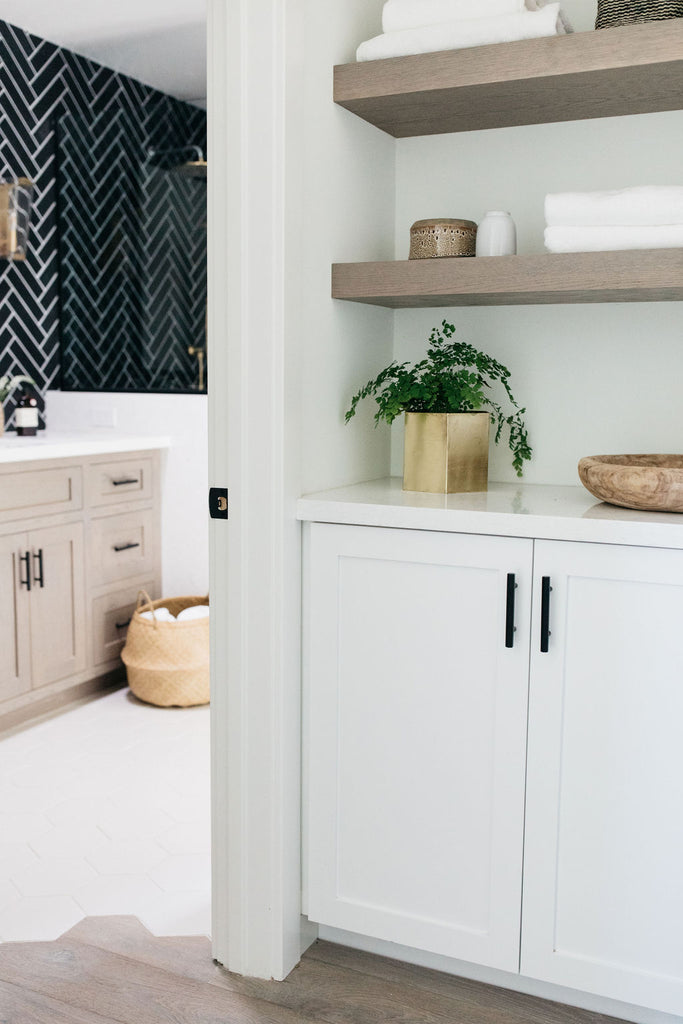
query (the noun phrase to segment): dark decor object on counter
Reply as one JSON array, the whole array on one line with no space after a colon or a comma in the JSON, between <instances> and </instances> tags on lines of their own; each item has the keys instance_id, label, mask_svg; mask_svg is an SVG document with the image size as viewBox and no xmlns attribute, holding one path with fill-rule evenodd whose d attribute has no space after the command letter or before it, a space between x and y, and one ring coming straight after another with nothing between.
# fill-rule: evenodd
<instances>
[{"instance_id":1,"label":"dark decor object on counter","mask_svg":"<svg viewBox=\"0 0 683 1024\"><path fill-rule=\"evenodd\" d=\"M25 382L16 403L15 412L15 423L17 434L21 436L36 436L39 423L38 400L31 384Z\"/></svg>"},{"instance_id":2,"label":"dark decor object on counter","mask_svg":"<svg viewBox=\"0 0 683 1024\"><path fill-rule=\"evenodd\" d=\"M632 455L609 455L586 457L579 460L578 471L582 484L591 494L605 502L622 507L646 511L683 512L683 454L636 454Z\"/></svg>"},{"instance_id":3,"label":"dark decor object on counter","mask_svg":"<svg viewBox=\"0 0 683 1024\"><path fill-rule=\"evenodd\" d=\"M30 377L23 375L12 377L6 375L0 378L0 437L4 433L5 419L3 403L16 387L22 384L29 384L35 387L35 383Z\"/></svg>"},{"instance_id":4,"label":"dark decor object on counter","mask_svg":"<svg viewBox=\"0 0 683 1024\"><path fill-rule=\"evenodd\" d=\"M477 224L470 220L442 218L416 221L409 230L411 237L409 259L416 259L450 257L467 257L475 255Z\"/></svg>"},{"instance_id":5,"label":"dark decor object on counter","mask_svg":"<svg viewBox=\"0 0 683 1024\"><path fill-rule=\"evenodd\" d=\"M406 414L407 427L404 466L404 489L447 493L485 490L488 453L488 420L496 426L494 441L499 442L504 426L509 430L509 445L517 475L522 477L523 463L532 457L523 416L526 410L517 404L509 385L510 371L490 356L468 344L454 341L455 327L443 320L441 328L432 329L426 358L415 364L393 362L354 395L345 416L347 424L355 414L359 401L372 396L377 403L376 424L383 420L390 424L402 413ZM514 410L507 416L492 394L492 386L498 383ZM469 418L483 411L486 415L473 418L486 421L478 426L453 423L456 413ZM449 441L457 444L465 437L472 443L466 456L449 447ZM435 415L439 422L428 422L426 417Z\"/></svg>"},{"instance_id":6,"label":"dark decor object on counter","mask_svg":"<svg viewBox=\"0 0 683 1024\"><path fill-rule=\"evenodd\" d=\"M666 20L683 17L683 0L598 0L597 14L595 28L599 29L624 25Z\"/></svg>"}]
</instances>

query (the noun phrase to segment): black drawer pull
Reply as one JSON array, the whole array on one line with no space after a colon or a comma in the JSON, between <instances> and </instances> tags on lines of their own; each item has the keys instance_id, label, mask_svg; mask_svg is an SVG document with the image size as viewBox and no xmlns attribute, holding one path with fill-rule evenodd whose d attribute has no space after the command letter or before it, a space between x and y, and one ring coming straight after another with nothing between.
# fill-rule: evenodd
<instances>
[{"instance_id":1,"label":"black drawer pull","mask_svg":"<svg viewBox=\"0 0 683 1024\"><path fill-rule=\"evenodd\" d=\"M135 543L129 543L122 545L115 545L112 549L117 553L119 553L131 549L137 548L141 546L141 544L137 542Z\"/></svg>"},{"instance_id":2,"label":"black drawer pull","mask_svg":"<svg viewBox=\"0 0 683 1024\"><path fill-rule=\"evenodd\" d=\"M111 482L114 487L136 484L140 482L138 478L129 478L131 479L113 480Z\"/></svg>"},{"instance_id":3,"label":"black drawer pull","mask_svg":"<svg viewBox=\"0 0 683 1024\"><path fill-rule=\"evenodd\" d=\"M130 625L131 621L132 621L130 617L129 619L124 622L119 622L115 623L115 626L116 630L120 630L125 628Z\"/></svg>"},{"instance_id":4,"label":"black drawer pull","mask_svg":"<svg viewBox=\"0 0 683 1024\"><path fill-rule=\"evenodd\" d=\"M38 554L33 556L34 562L34 582L42 588L45 586L44 577L43 549L39 549ZM38 570L36 574L35 567L36 561L38 564Z\"/></svg>"},{"instance_id":5,"label":"black drawer pull","mask_svg":"<svg viewBox=\"0 0 683 1024\"><path fill-rule=\"evenodd\" d=\"M515 592L517 587L515 574L507 574L506 607L505 644L506 648L513 648L514 644L514 634L516 630L515 624Z\"/></svg>"},{"instance_id":6,"label":"black drawer pull","mask_svg":"<svg viewBox=\"0 0 683 1024\"><path fill-rule=\"evenodd\" d=\"M32 587L31 570L30 566L31 556L29 552L27 552L22 556L19 557L20 565L24 564L26 571L26 579L22 578L21 569L20 570L20 585L26 587L27 591L31 591Z\"/></svg>"},{"instance_id":7,"label":"black drawer pull","mask_svg":"<svg viewBox=\"0 0 683 1024\"><path fill-rule=\"evenodd\" d=\"M550 595L552 591L550 577L542 577L541 614L541 625L540 648L541 653L548 653L549 649L549 639L552 634L549 627L550 621Z\"/></svg>"}]
</instances>

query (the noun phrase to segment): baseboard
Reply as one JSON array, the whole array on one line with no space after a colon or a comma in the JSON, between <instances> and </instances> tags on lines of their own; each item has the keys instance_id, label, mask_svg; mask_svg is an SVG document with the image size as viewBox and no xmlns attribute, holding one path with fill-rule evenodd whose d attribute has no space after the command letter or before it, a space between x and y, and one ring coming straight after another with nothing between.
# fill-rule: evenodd
<instances>
[{"instance_id":1,"label":"baseboard","mask_svg":"<svg viewBox=\"0 0 683 1024\"><path fill-rule=\"evenodd\" d=\"M16 707L12 710L4 713L0 712L0 736L6 737L7 733L32 725L58 712L65 711L81 700L100 695L109 690L117 689L125 685L125 669L118 668L94 678L79 682L39 699L33 699L24 706Z\"/></svg>"},{"instance_id":2,"label":"baseboard","mask_svg":"<svg viewBox=\"0 0 683 1024\"><path fill-rule=\"evenodd\" d=\"M622 1002L510 973L465 962L326 926L319 925L319 938L326 941L480 982L515 991L639 1024L681 1024L681 1017Z\"/></svg>"}]
</instances>

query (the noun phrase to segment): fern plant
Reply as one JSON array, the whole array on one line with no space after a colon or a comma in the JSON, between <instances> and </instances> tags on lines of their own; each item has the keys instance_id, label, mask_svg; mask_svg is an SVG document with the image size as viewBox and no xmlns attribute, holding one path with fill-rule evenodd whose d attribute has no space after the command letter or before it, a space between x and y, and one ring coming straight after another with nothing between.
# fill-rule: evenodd
<instances>
[{"instance_id":1,"label":"fern plant","mask_svg":"<svg viewBox=\"0 0 683 1024\"><path fill-rule=\"evenodd\" d=\"M526 409L519 407L509 385L510 371L495 359L466 343L453 340L455 327L444 320L440 328L434 328L430 335L426 358L415 364L393 362L355 394L345 415L347 424L355 414L358 403L366 398L373 397L378 407L374 418L377 424L383 420L390 424L403 412L434 413L460 413L488 409L495 428L495 443L499 442L504 429L508 430L513 466L518 476L522 476L524 462L530 459L532 452L523 418ZM512 408L507 415L490 391L496 382L502 387Z\"/></svg>"}]
</instances>

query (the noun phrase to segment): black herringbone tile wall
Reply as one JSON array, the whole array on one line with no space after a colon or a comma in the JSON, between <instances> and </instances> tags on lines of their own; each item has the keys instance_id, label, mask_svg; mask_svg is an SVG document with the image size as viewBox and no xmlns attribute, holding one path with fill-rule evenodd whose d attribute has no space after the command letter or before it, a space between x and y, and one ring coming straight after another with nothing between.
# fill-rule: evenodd
<instances>
[{"instance_id":1,"label":"black herringbone tile wall","mask_svg":"<svg viewBox=\"0 0 683 1024\"><path fill-rule=\"evenodd\" d=\"M204 183L156 166L149 150L197 145L205 151L206 113L0 21L0 179L26 175L37 183L28 255L25 262L0 261L0 375L24 373L36 379L41 392L58 385L70 390L190 390L196 379L196 361L186 353L188 345L203 345L206 290L206 199ZM171 168L189 155L181 152L162 166ZM5 409L11 427L11 405Z\"/></svg>"}]
</instances>

